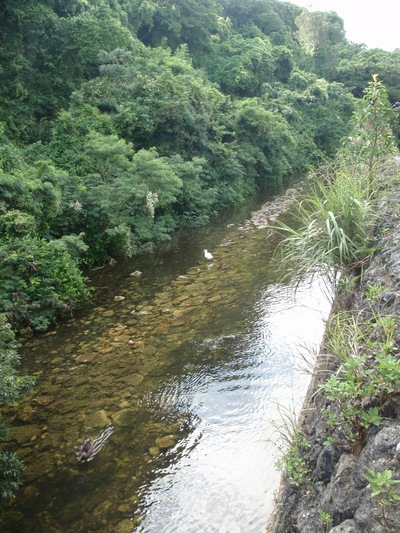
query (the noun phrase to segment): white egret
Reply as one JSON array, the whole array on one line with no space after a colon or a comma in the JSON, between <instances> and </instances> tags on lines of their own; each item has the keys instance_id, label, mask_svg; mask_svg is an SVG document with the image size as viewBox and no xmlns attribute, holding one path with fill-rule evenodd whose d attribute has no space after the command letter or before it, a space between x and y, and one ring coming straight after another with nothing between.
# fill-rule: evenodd
<instances>
[{"instance_id":1,"label":"white egret","mask_svg":"<svg viewBox=\"0 0 400 533\"><path fill-rule=\"evenodd\" d=\"M209 252L208 253L207 249L204 249L204 255L207 260L209 260L213 259L213 255Z\"/></svg>"}]
</instances>

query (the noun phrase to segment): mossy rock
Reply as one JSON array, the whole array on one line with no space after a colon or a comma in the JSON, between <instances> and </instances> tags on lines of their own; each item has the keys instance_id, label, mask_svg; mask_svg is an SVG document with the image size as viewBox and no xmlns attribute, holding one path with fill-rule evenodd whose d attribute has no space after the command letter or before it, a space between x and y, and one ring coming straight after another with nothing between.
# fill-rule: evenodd
<instances>
[{"instance_id":1,"label":"mossy rock","mask_svg":"<svg viewBox=\"0 0 400 533\"><path fill-rule=\"evenodd\" d=\"M155 446L149 448L149 454L153 457L154 457L158 456L160 452L160 448Z\"/></svg>"},{"instance_id":2,"label":"mossy rock","mask_svg":"<svg viewBox=\"0 0 400 533\"><path fill-rule=\"evenodd\" d=\"M165 449L169 449L174 447L178 438L174 435L168 435L166 436L157 438L155 441L156 445L162 450Z\"/></svg>"},{"instance_id":3,"label":"mossy rock","mask_svg":"<svg viewBox=\"0 0 400 533\"><path fill-rule=\"evenodd\" d=\"M95 429L104 427L110 423L110 419L105 410L99 410L86 416L85 421L85 425L88 429L89 428Z\"/></svg>"},{"instance_id":4,"label":"mossy rock","mask_svg":"<svg viewBox=\"0 0 400 533\"><path fill-rule=\"evenodd\" d=\"M133 522L129 519L125 519L117 525L115 529L115 533L131 533L132 531L133 526Z\"/></svg>"},{"instance_id":5,"label":"mossy rock","mask_svg":"<svg viewBox=\"0 0 400 533\"><path fill-rule=\"evenodd\" d=\"M95 359L97 355L95 352L91 352L89 353L85 353L80 355L75 358L75 362L78 364L87 364L92 363Z\"/></svg>"},{"instance_id":6,"label":"mossy rock","mask_svg":"<svg viewBox=\"0 0 400 533\"><path fill-rule=\"evenodd\" d=\"M140 374L135 373L121 378L122 381L128 385L136 386L143 382L144 377Z\"/></svg>"},{"instance_id":7,"label":"mossy rock","mask_svg":"<svg viewBox=\"0 0 400 533\"><path fill-rule=\"evenodd\" d=\"M129 426L133 424L135 416L136 416L137 412L137 410L127 408L129 409L123 409L117 412L112 415L112 419L115 423L116 425L121 426Z\"/></svg>"}]
</instances>

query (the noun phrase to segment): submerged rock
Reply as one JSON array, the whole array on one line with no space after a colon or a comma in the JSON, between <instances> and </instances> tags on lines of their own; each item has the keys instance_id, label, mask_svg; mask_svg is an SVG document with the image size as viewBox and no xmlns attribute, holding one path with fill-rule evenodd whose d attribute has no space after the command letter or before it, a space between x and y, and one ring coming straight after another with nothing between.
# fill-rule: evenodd
<instances>
[{"instance_id":1,"label":"submerged rock","mask_svg":"<svg viewBox=\"0 0 400 533\"><path fill-rule=\"evenodd\" d=\"M166 449L172 448L176 445L177 439L178 438L174 435L168 435L166 436L157 438L155 441L157 447L161 449L161 450Z\"/></svg>"},{"instance_id":2,"label":"submerged rock","mask_svg":"<svg viewBox=\"0 0 400 533\"><path fill-rule=\"evenodd\" d=\"M85 417L85 424L88 429L90 428L97 429L109 424L110 423L110 419L105 410L99 410L95 412L90 414Z\"/></svg>"},{"instance_id":3,"label":"submerged rock","mask_svg":"<svg viewBox=\"0 0 400 533\"><path fill-rule=\"evenodd\" d=\"M133 424L135 416L137 415L137 410L135 410L130 408L126 408L128 409L123 409L117 412L112 415L112 419L115 423L116 425L123 426L129 426Z\"/></svg>"}]
</instances>

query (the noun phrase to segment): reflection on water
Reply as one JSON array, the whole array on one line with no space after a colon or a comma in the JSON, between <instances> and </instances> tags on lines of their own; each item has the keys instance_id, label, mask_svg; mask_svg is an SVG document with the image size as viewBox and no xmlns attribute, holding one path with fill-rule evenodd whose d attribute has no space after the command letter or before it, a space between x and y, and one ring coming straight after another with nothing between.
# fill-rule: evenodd
<instances>
[{"instance_id":1,"label":"reflection on water","mask_svg":"<svg viewBox=\"0 0 400 533\"><path fill-rule=\"evenodd\" d=\"M294 397L299 404L309 380L301 369L302 352L318 346L323 332L323 320L329 309L329 305L316 280L311 288L308 282L297 288L296 294L291 287L270 286L260 294L259 298L243 324L243 330L222 339L208 339L194 349L199 355L198 367L190 366L181 376L166 383L160 390L174 398L181 393L199 419L196 429L183 441L178 444L180 459L156 471L154 481L142 487L140 513L143 518L138 531L159 533L238 532L265 532L267 518L272 509L273 497L279 477L274 467L277 449L271 440L273 430L270 421L278 416L276 404L289 407ZM209 352L221 348L217 361L208 366Z\"/></svg>"},{"instance_id":2,"label":"reflection on water","mask_svg":"<svg viewBox=\"0 0 400 533\"><path fill-rule=\"evenodd\" d=\"M272 419L277 417L277 403L288 405L293 399L299 404L309 379L300 369L306 345L318 345L329 305L317 282L280 285L271 258L277 241L255 216L256 223L243 223L204 229L175 241L165 252L94 272L94 283L99 287L93 308L55 330L24 343L24 370L37 375L34 394L8 413L12 424L10 443L25 462L24 486L6 513L5 532L83 532L214 533L230 532L257 533L264 531L278 481ZM75 450L86 434L101 441L97 455L88 463L76 462ZM212 251L215 260L207 263L203 256L204 247ZM141 276L129 275L139 269Z\"/></svg>"}]
</instances>

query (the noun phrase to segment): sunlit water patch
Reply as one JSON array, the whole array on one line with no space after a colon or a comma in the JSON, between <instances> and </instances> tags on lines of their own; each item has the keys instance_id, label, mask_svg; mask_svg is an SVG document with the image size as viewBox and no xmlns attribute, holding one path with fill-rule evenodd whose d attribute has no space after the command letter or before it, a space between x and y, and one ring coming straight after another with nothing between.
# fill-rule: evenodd
<instances>
[{"instance_id":1,"label":"sunlit water patch","mask_svg":"<svg viewBox=\"0 0 400 533\"><path fill-rule=\"evenodd\" d=\"M193 367L177 381L168 384L160 390L172 392L182 391L186 401L190 398L190 411L196 414L199 422L194 432L184 441L179 443L179 460L155 472L155 480L142 488L142 502L139 512L142 517L140 532L166 533L233 532L260 533L265 530L267 518L272 509L273 494L277 487L278 475L274 465L278 450L273 441L271 421L277 417L276 405L288 408L294 399L299 405L306 389L309 377L303 370L304 359L319 345L323 331L324 320L329 312L329 301L316 280L311 288L309 283L298 286L295 293L293 287L269 286L261 295L254 308L256 313L249 316L244 329L227 338L203 342L198 371ZM219 350L218 356L208 370L206 363L209 351Z\"/></svg>"}]
</instances>

